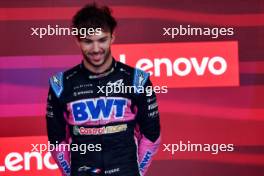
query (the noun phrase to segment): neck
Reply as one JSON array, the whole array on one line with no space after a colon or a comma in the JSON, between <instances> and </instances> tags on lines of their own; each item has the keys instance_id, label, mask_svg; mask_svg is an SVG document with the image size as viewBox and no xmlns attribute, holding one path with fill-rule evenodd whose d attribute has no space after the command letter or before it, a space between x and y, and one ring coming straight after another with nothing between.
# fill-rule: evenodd
<instances>
[{"instance_id":1,"label":"neck","mask_svg":"<svg viewBox=\"0 0 264 176\"><path fill-rule=\"evenodd\" d=\"M84 63L83 61L85 68L92 72L96 74L99 74L104 72L111 66L112 62L113 59L111 55L108 56L110 57L108 57L103 65L97 67L92 65L84 59Z\"/></svg>"}]
</instances>

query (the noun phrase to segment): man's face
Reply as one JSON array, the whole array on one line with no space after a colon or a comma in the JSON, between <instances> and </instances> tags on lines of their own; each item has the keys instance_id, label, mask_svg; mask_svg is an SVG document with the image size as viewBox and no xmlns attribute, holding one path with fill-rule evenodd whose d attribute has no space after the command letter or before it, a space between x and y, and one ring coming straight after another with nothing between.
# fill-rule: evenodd
<instances>
[{"instance_id":1,"label":"man's face","mask_svg":"<svg viewBox=\"0 0 264 176\"><path fill-rule=\"evenodd\" d=\"M89 35L85 38L84 39L80 38L80 40L78 42L85 60L84 61L94 67L99 67L103 65L108 60L106 59L111 59L111 43L112 45L114 39L113 34L112 36L110 32L103 32L103 31L99 34L101 35Z\"/></svg>"}]
</instances>

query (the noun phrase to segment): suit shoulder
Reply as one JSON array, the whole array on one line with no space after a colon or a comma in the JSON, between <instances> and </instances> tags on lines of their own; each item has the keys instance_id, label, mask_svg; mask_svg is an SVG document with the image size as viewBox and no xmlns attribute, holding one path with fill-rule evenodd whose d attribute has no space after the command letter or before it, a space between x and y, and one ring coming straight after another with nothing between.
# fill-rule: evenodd
<instances>
[{"instance_id":1,"label":"suit shoulder","mask_svg":"<svg viewBox=\"0 0 264 176\"><path fill-rule=\"evenodd\" d=\"M80 71L80 64L77 65L69 69L64 72L64 79L69 80L75 77Z\"/></svg>"},{"instance_id":2,"label":"suit shoulder","mask_svg":"<svg viewBox=\"0 0 264 176\"><path fill-rule=\"evenodd\" d=\"M64 71L58 72L49 78L49 82L51 87L55 94L58 98L60 97L64 89L65 85L65 81L66 81L74 77L79 71L80 65L77 65L69 69Z\"/></svg>"},{"instance_id":3,"label":"suit shoulder","mask_svg":"<svg viewBox=\"0 0 264 176\"><path fill-rule=\"evenodd\" d=\"M144 86L149 77L149 73L146 72L138 68L135 68L120 62L116 62L119 64L120 71L123 71L128 74L128 73L133 76L133 85L137 87L142 86Z\"/></svg>"},{"instance_id":4,"label":"suit shoulder","mask_svg":"<svg viewBox=\"0 0 264 176\"><path fill-rule=\"evenodd\" d=\"M135 68L121 62L118 61L116 62L118 67L120 70L120 71L124 71L123 70L127 72L132 73L134 72Z\"/></svg>"}]
</instances>

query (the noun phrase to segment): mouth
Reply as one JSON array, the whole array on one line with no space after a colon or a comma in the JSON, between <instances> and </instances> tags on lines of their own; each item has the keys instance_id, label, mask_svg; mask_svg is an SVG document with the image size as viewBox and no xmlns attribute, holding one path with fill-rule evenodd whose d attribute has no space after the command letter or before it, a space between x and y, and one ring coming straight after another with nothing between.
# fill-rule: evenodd
<instances>
[{"instance_id":1,"label":"mouth","mask_svg":"<svg viewBox=\"0 0 264 176\"><path fill-rule=\"evenodd\" d=\"M103 53L98 53L94 54L89 54L89 58L92 58L90 59L96 62L101 61L104 55Z\"/></svg>"}]
</instances>

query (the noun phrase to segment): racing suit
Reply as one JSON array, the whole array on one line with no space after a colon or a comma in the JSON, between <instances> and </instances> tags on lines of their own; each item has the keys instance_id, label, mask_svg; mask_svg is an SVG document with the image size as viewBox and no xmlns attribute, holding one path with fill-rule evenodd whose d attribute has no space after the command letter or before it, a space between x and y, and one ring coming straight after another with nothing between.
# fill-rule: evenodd
<instances>
[{"instance_id":1,"label":"racing suit","mask_svg":"<svg viewBox=\"0 0 264 176\"><path fill-rule=\"evenodd\" d=\"M148 74L141 70L133 68L113 59L111 67L101 74L95 74L86 69L82 63L64 72L60 72L51 77L49 81L50 85L47 103L47 112L46 116L48 136L50 144L57 147L50 152L64 175L70 176L101 176L105 175L114 176L136 176L145 175L146 171L150 164L153 156L157 151L160 141L160 125L158 108L154 91ZM118 91L118 88L128 88L129 86L134 89L127 91ZM115 93L108 91L116 87ZM84 147L85 145L85 151L80 149ZM63 148L61 144L65 144Z\"/></svg>"}]
</instances>

